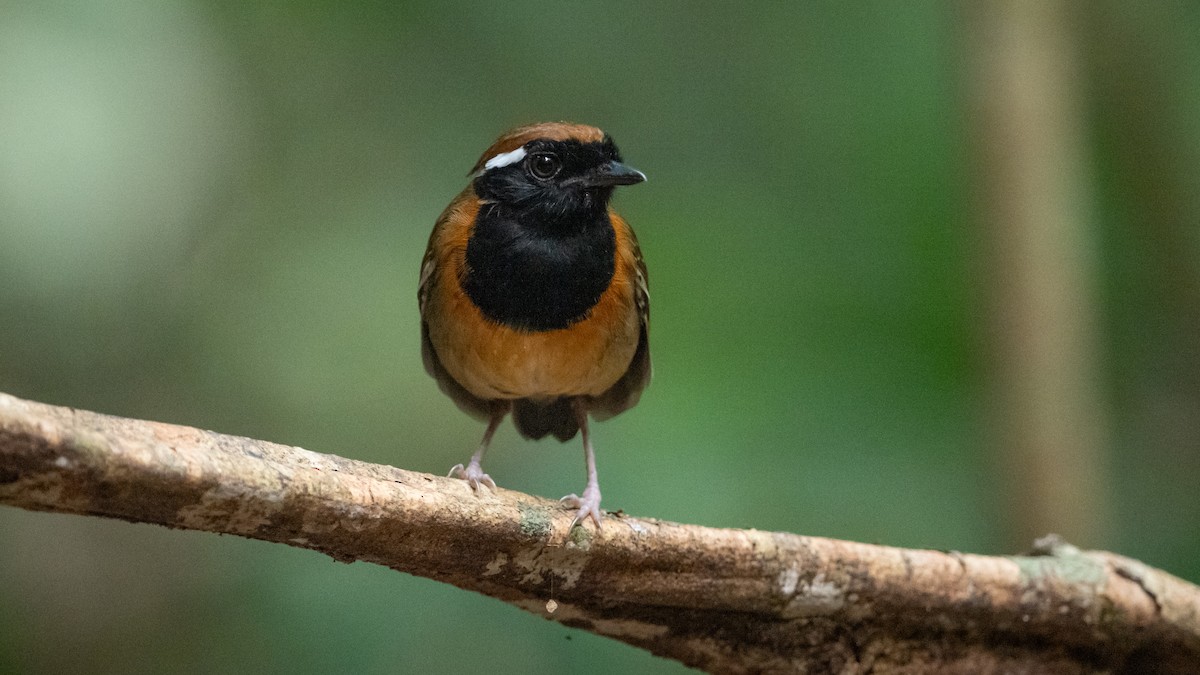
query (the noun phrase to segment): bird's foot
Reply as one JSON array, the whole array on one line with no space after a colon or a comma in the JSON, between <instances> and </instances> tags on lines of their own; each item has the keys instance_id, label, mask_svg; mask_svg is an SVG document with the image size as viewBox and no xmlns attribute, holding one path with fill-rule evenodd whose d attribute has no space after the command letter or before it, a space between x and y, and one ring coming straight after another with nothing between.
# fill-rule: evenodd
<instances>
[{"instance_id":1,"label":"bird's foot","mask_svg":"<svg viewBox=\"0 0 1200 675\"><path fill-rule=\"evenodd\" d=\"M571 508L578 508L576 515L571 525L572 530L578 524L590 517L596 525L597 529L601 529L601 513L600 508L601 494L597 485L589 485L585 490L582 497L572 494L562 497L560 502Z\"/></svg>"},{"instance_id":2,"label":"bird's foot","mask_svg":"<svg viewBox=\"0 0 1200 675\"><path fill-rule=\"evenodd\" d=\"M455 465L450 471L448 476L462 479L466 481L474 491L478 492L481 484L489 487L494 490L497 486L491 477L482 471L480 464L472 462L465 466L462 464Z\"/></svg>"}]
</instances>

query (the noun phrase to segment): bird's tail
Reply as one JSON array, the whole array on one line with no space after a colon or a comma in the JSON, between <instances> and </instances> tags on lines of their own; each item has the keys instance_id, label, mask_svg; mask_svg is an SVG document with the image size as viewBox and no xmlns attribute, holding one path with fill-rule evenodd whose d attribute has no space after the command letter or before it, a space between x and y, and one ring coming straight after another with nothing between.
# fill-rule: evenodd
<instances>
[{"instance_id":1,"label":"bird's tail","mask_svg":"<svg viewBox=\"0 0 1200 675\"><path fill-rule=\"evenodd\" d=\"M519 433L526 438L537 440L551 433L561 441L567 441L574 437L579 429L570 399L563 397L540 402L529 399L519 399L514 402L512 411L513 421Z\"/></svg>"}]
</instances>

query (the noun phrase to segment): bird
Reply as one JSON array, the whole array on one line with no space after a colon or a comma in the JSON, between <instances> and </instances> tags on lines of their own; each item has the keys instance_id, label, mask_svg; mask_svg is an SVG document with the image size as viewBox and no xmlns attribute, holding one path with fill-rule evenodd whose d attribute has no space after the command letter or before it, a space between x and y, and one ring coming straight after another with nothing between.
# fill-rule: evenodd
<instances>
[{"instance_id":1,"label":"bird","mask_svg":"<svg viewBox=\"0 0 1200 675\"><path fill-rule=\"evenodd\" d=\"M451 201L435 223L421 264L418 291L423 364L440 388L462 411L487 423L481 442L467 464L453 466L449 475L465 480L474 492L497 484L482 468L482 460L498 427L510 412L518 434L533 441L551 435L564 443L581 434L588 480L581 495L569 494L559 501L576 512L571 528L590 519L601 528L600 491L588 417L601 422L635 406L651 379L648 272L636 236L626 221L608 205L616 187L645 182L646 175L624 163L612 136L593 126L563 122L547 122L518 127L503 134L482 154L469 174L469 185Z\"/></svg>"}]
</instances>

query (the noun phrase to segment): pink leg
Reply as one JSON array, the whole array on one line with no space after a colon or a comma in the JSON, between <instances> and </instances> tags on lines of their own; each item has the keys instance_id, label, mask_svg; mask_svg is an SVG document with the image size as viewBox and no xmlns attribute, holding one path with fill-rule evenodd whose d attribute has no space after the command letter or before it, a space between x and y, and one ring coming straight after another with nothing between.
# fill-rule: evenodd
<instances>
[{"instance_id":1,"label":"pink leg","mask_svg":"<svg viewBox=\"0 0 1200 675\"><path fill-rule=\"evenodd\" d=\"M460 478L466 480L472 489L478 491L481 484L486 485L493 489L497 488L496 484L490 476L482 471L481 463L495 432L509 410L509 406L506 402L504 405L493 405L488 425L485 431L480 445L465 467L461 464L456 465L449 471L449 476Z\"/></svg>"},{"instance_id":2,"label":"pink leg","mask_svg":"<svg viewBox=\"0 0 1200 675\"><path fill-rule=\"evenodd\" d=\"M573 494L563 497L561 501L569 506L578 510L571 527L590 517L599 529L601 525L601 515L600 506L601 498L596 467L594 450L591 442L588 424L588 413L582 399L574 399L573 406L577 422L581 431L588 477L587 484L583 493L582 497Z\"/></svg>"}]
</instances>

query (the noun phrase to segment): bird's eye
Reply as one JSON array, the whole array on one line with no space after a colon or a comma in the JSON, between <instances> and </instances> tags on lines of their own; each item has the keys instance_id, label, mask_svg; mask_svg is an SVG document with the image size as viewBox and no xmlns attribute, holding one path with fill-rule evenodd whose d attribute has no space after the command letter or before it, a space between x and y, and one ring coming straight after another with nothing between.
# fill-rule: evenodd
<instances>
[{"instance_id":1,"label":"bird's eye","mask_svg":"<svg viewBox=\"0 0 1200 675\"><path fill-rule=\"evenodd\" d=\"M561 164L557 156L551 153L537 153L530 156L528 163L529 170L534 177L541 180L547 180L555 176L561 168Z\"/></svg>"}]
</instances>

